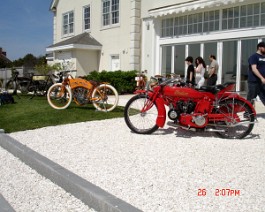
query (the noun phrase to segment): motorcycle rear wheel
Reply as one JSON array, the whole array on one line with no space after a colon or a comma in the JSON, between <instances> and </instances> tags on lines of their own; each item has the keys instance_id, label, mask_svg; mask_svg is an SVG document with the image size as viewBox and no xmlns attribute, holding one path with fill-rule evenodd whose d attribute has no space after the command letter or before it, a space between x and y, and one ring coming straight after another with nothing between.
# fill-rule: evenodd
<instances>
[{"instance_id":1,"label":"motorcycle rear wheel","mask_svg":"<svg viewBox=\"0 0 265 212\"><path fill-rule=\"evenodd\" d=\"M47 93L47 98L49 105L55 109L65 109L71 104L72 98L72 93L70 89L70 88L67 87L62 85L62 83L56 83L50 87Z\"/></svg>"},{"instance_id":2,"label":"motorcycle rear wheel","mask_svg":"<svg viewBox=\"0 0 265 212\"><path fill-rule=\"evenodd\" d=\"M219 105L218 109L216 109L215 113L222 114L230 114L226 117L226 121L219 121L215 122L215 129L219 130L223 130L223 132L216 132L217 135L222 138L235 139L241 139L249 135L252 130L254 126L254 118L255 120L254 114L251 108L244 101L237 99L228 99L230 100L223 101L219 103Z\"/></svg>"},{"instance_id":3,"label":"motorcycle rear wheel","mask_svg":"<svg viewBox=\"0 0 265 212\"><path fill-rule=\"evenodd\" d=\"M147 96L142 94L143 95L137 95L132 97L127 103L125 107L124 114L125 121L128 127L134 132L140 134L150 134L157 130L159 128L156 123L156 120L158 116L158 110L156 104L154 103L152 107L148 110L144 112L141 112L142 108L143 109L147 102L151 102L150 101Z\"/></svg>"}]
</instances>

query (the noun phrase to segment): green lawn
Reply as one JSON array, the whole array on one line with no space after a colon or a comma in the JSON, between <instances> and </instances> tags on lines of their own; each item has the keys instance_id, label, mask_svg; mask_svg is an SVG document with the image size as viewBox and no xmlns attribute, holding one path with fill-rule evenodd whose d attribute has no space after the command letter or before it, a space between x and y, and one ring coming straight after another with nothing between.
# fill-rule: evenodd
<instances>
[{"instance_id":1,"label":"green lawn","mask_svg":"<svg viewBox=\"0 0 265 212\"><path fill-rule=\"evenodd\" d=\"M57 110L52 108L48 103L46 97L35 97L31 99L24 97L20 99L15 96L14 97L16 104L6 104L0 106L0 129L4 129L6 133L8 133L33 129L39 128L47 126L52 126L73 123L96 120L108 119L113 118L119 117L123 117L123 107L116 107L113 111L109 112L102 112L96 111L92 104L88 104L84 106L79 106L73 103L66 109L62 110Z\"/></svg>"}]
</instances>

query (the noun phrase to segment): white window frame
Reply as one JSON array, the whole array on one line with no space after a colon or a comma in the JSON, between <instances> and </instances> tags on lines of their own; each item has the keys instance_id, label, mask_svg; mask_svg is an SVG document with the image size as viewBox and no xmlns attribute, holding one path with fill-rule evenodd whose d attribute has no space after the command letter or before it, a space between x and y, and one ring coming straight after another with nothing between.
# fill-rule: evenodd
<instances>
[{"instance_id":1,"label":"white window frame","mask_svg":"<svg viewBox=\"0 0 265 212\"><path fill-rule=\"evenodd\" d=\"M83 7L83 30L85 31L89 31L91 28L91 8L90 4ZM85 12L86 9L89 9L89 17L85 17L86 13ZM86 21L88 21L87 25L88 24L89 25L87 29L86 27Z\"/></svg>"},{"instance_id":2,"label":"white window frame","mask_svg":"<svg viewBox=\"0 0 265 212\"><path fill-rule=\"evenodd\" d=\"M120 0L102 0L102 15L101 13L102 21L102 27L105 28L118 25L120 24ZM114 10L113 9L113 2L116 1L118 2L118 9ZM118 18L118 21L114 23L113 21L114 17L115 19L114 14L118 13L117 20ZM104 3L108 3L110 4L106 6L108 7L104 7ZM105 22L106 19L106 24Z\"/></svg>"},{"instance_id":3,"label":"white window frame","mask_svg":"<svg viewBox=\"0 0 265 212\"><path fill-rule=\"evenodd\" d=\"M62 33L63 37L69 36L74 34L74 12L73 10L62 14ZM65 18L67 15L67 23L65 23ZM70 18L70 17L71 13L73 17L71 21ZM71 29L71 25L72 27L72 31L70 31Z\"/></svg>"}]
</instances>

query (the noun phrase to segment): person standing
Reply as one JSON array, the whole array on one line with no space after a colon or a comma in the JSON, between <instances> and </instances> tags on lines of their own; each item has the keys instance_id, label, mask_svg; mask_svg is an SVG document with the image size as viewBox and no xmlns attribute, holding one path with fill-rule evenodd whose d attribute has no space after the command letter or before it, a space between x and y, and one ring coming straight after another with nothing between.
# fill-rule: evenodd
<instances>
[{"instance_id":1,"label":"person standing","mask_svg":"<svg viewBox=\"0 0 265 212\"><path fill-rule=\"evenodd\" d=\"M197 86L195 87L199 88L204 85L205 79L204 80L204 75L206 67L205 61L201 58L203 57L197 57L195 61L196 67L195 69L196 73L196 82Z\"/></svg>"},{"instance_id":2,"label":"person standing","mask_svg":"<svg viewBox=\"0 0 265 212\"><path fill-rule=\"evenodd\" d=\"M249 57L248 61L249 65L248 74L248 89L247 100L249 100L253 105L254 103L254 99L258 96L259 96L261 101L262 101L263 105L265 105L265 44L264 42L260 42L257 46L257 50L254 54Z\"/></svg>"},{"instance_id":3,"label":"person standing","mask_svg":"<svg viewBox=\"0 0 265 212\"><path fill-rule=\"evenodd\" d=\"M216 85L217 79L217 75L219 67L218 63L217 63L215 55L210 55L209 57L211 64L210 62L209 70L207 70L208 72L207 86L211 86Z\"/></svg>"},{"instance_id":4,"label":"person standing","mask_svg":"<svg viewBox=\"0 0 265 212\"><path fill-rule=\"evenodd\" d=\"M187 71L187 75L186 82L191 84L192 85L196 84L195 83L195 70L193 64L193 57L189 56L185 59L185 61L188 66Z\"/></svg>"}]
</instances>

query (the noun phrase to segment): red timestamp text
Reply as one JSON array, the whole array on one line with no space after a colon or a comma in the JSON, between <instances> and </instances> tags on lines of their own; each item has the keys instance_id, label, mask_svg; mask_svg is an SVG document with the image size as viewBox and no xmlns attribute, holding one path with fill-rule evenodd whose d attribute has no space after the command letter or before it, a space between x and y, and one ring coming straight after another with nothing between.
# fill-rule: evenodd
<instances>
[{"instance_id":1,"label":"red timestamp text","mask_svg":"<svg viewBox=\"0 0 265 212\"><path fill-rule=\"evenodd\" d=\"M240 196L240 192L242 191L235 189L225 188L221 188L219 189L215 189L214 194L214 196ZM199 196L207 196L207 194L208 192L206 188L199 188L197 194Z\"/></svg>"}]
</instances>

